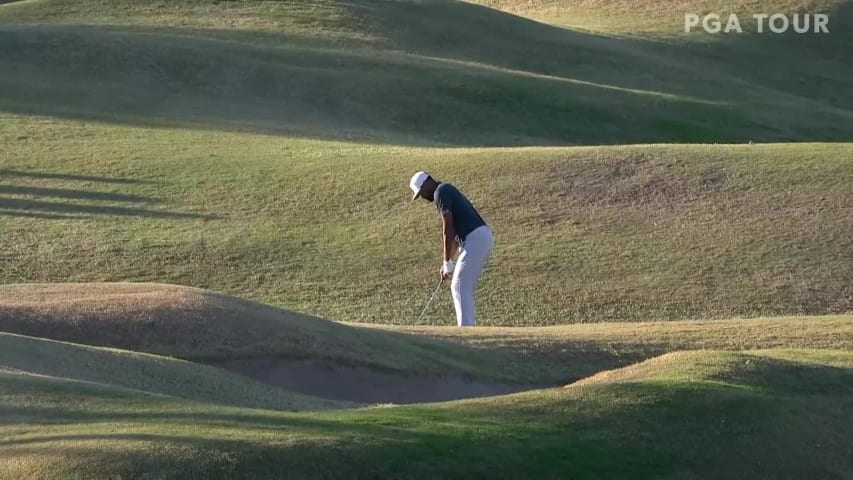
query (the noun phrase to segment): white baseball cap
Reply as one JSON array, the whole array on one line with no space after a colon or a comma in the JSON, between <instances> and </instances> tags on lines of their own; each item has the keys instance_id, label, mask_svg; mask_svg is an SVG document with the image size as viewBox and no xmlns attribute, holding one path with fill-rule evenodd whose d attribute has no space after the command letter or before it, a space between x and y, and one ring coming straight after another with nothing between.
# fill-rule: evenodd
<instances>
[{"instance_id":1,"label":"white baseball cap","mask_svg":"<svg viewBox=\"0 0 853 480\"><path fill-rule=\"evenodd\" d=\"M417 199L420 195L420 191L423 185L429 177L428 173L420 171L413 175L410 181L409 185L412 190L414 194L412 200Z\"/></svg>"}]
</instances>

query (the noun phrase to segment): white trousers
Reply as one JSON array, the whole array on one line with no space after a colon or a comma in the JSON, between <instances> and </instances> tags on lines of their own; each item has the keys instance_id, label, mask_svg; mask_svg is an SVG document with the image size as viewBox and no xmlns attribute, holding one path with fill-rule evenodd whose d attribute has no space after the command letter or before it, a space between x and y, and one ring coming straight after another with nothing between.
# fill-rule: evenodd
<instances>
[{"instance_id":1,"label":"white trousers","mask_svg":"<svg viewBox=\"0 0 853 480\"><path fill-rule=\"evenodd\" d=\"M452 279L451 288L457 319L458 326L476 326L476 319L474 295L477 284L492 251L493 245L493 236L491 230L486 226L481 226L469 233L460 248L460 253L457 259Z\"/></svg>"}]
</instances>

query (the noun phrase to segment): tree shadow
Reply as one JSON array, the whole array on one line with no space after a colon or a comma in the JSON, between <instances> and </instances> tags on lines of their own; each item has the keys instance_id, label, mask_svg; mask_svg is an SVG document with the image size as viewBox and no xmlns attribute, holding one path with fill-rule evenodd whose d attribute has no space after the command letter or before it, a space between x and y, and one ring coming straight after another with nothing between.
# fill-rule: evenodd
<instances>
[{"instance_id":1,"label":"tree shadow","mask_svg":"<svg viewBox=\"0 0 853 480\"><path fill-rule=\"evenodd\" d=\"M162 211L138 208L64 203L50 202L35 200L26 200L4 197L0 197L0 209L8 212L11 211L22 210L25 214L32 210L71 214L115 216L127 216L164 219L204 219L209 220L216 219L213 216L193 213Z\"/></svg>"},{"instance_id":2,"label":"tree shadow","mask_svg":"<svg viewBox=\"0 0 853 480\"><path fill-rule=\"evenodd\" d=\"M113 177L93 175L86 175L65 173L33 171L10 169L0 169L0 180L6 177L38 179L64 180L73 181L90 182L116 184L149 184L153 182L143 180L119 177Z\"/></svg>"},{"instance_id":3,"label":"tree shadow","mask_svg":"<svg viewBox=\"0 0 853 480\"><path fill-rule=\"evenodd\" d=\"M0 216L44 219L49 220L67 220L80 219L98 216L125 216L161 219L197 219L212 220L218 217L204 214L151 209L137 206L139 204L152 204L161 203L158 199L142 195L69 188L64 187L60 188L26 185L12 185L0 183ZM149 183L133 179L50 172L27 171L4 169L0 171L0 182L10 178L105 183L109 184L130 185ZM79 203L80 200L105 203ZM66 201L48 201L43 199L57 199Z\"/></svg>"},{"instance_id":4,"label":"tree shadow","mask_svg":"<svg viewBox=\"0 0 853 480\"><path fill-rule=\"evenodd\" d=\"M152 198L139 195L125 194L116 193L58 188L52 188L25 186L4 185L0 184L0 194L15 195L21 195L70 199L78 199L102 201L147 203L155 203L159 201Z\"/></svg>"},{"instance_id":5,"label":"tree shadow","mask_svg":"<svg viewBox=\"0 0 853 480\"><path fill-rule=\"evenodd\" d=\"M72 215L52 214L48 213L30 212L0 209L0 217L6 216L7 217L16 217L31 218L49 220L66 220L80 218Z\"/></svg>"}]
</instances>

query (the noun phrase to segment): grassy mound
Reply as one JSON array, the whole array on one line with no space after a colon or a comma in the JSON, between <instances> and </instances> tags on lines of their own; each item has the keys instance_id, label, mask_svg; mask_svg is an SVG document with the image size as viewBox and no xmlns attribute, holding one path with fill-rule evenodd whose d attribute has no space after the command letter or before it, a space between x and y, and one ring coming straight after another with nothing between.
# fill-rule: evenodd
<instances>
[{"instance_id":1,"label":"grassy mound","mask_svg":"<svg viewBox=\"0 0 853 480\"><path fill-rule=\"evenodd\" d=\"M5 370L16 382L61 382L71 387L82 383L128 389L141 393L163 395L213 404L281 410L325 409L340 406L344 404L286 392L221 370L184 361L140 353L92 347L4 333L0 333L0 369Z\"/></svg>"},{"instance_id":2,"label":"grassy mound","mask_svg":"<svg viewBox=\"0 0 853 480\"><path fill-rule=\"evenodd\" d=\"M442 404L323 413L283 413L209 406L88 384L74 384L51 379L0 373L0 407L9 421L0 426L4 454L0 458L0 474L13 477L66 478L70 476L137 476L154 472L161 478L280 478L283 473L302 478L466 478L492 475L561 478L741 477L814 478L842 477L851 468L844 411L850 406L853 359L848 352L787 352L783 361L771 352L758 356L733 353L705 352L682 355L675 370L662 363L630 382L607 382L486 399ZM812 380L802 385L803 375Z\"/></svg>"},{"instance_id":3,"label":"grassy mound","mask_svg":"<svg viewBox=\"0 0 853 480\"><path fill-rule=\"evenodd\" d=\"M542 378L545 383L565 378L583 378L606 369L617 368L670 353L685 350L727 350L731 351L773 349L776 356L785 348L808 349L853 350L853 316L844 316L741 319L717 321L686 321L582 324L553 327L524 328L516 327L479 328L474 331L461 331L457 328L415 327L370 327L422 336L462 345L482 351L499 352L509 355L510 361L499 365L502 372L513 372L518 378ZM820 361L828 361L828 354L819 353ZM798 356L806 355L803 350L796 350Z\"/></svg>"},{"instance_id":4,"label":"grassy mound","mask_svg":"<svg viewBox=\"0 0 853 480\"><path fill-rule=\"evenodd\" d=\"M110 347L208 362L254 358L273 358L285 361L311 361L344 366L365 366L380 370L413 374L422 373L457 373L488 378L507 378L488 360L501 357L444 342L355 327L303 315L198 289L154 284L62 284L58 285L24 285L0 287L0 331L106 347Z\"/></svg>"},{"instance_id":5,"label":"grassy mound","mask_svg":"<svg viewBox=\"0 0 853 480\"><path fill-rule=\"evenodd\" d=\"M0 281L0 314L0 341L0 478L486 478L844 478L852 469L848 431L853 400L853 268L849 188L853 181L853 143L748 143L853 140L853 40L850 7L833 0L763 2L761 9L830 11L833 36L679 35L684 9L748 12L754 4L697 0L633 3L617 0L524 2L489 0L481 2L560 27L464 1L37 0L0 3ZM468 192L497 233L497 247L481 289L481 324L529 327L456 329L412 324L434 284L438 219L427 205L409 203L404 181L415 170L427 169ZM516 385L569 385L505 396L411 406L365 408L301 395L174 357L212 363L306 367L315 383L343 381L342 372L379 372L391 379L457 377ZM584 321L827 314L847 315L530 327ZM266 302L326 318L410 325L381 327L332 322L253 302ZM450 307L446 292L428 323L449 324Z\"/></svg>"},{"instance_id":6,"label":"grassy mound","mask_svg":"<svg viewBox=\"0 0 853 480\"><path fill-rule=\"evenodd\" d=\"M552 385L577 379L604 369L614 368L669 352L688 349L716 349L815 348L838 349L853 348L853 316L784 318L728 321L577 325L547 328L482 328L463 332L456 328L419 328L367 327L336 323L197 289L155 284L57 284L0 286L0 331L216 363L233 360L270 358L283 362L311 361L333 366L359 366L407 375L446 374L462 375L481 380L503 381L523 385Z\"/></svg>"},{"instance_id":7,"label":"grassy mound","mask_svg":"<svg viewBox=\"0 0 853 480\"><path fill-rule=\"evenodd\" d=\"M853 370L849 369L853 354L849 351L779 351L770 350L751 354L701 351L677 352L667 354L621 369L602 372L574 383L568 387L583 387L595 385L658 381L695 382L717 382L727 385L750 388L769 393L792 392L818 394L826 392L853 394ZM816 366L810 362L819 359L822 366Z\"/></svg>"},{"instance_id":8,"label":"grassy mound","mask_svg":"<svg viewBox=\"0 0 853 480\"><path fill-rule=\"evenodd\" d=\"M308 4L297 1L251 1L222 2L207 0L183 0L166 2L157 0L43 0L7 6L1 16L9 22L25 24L41 24L138 27L206 30L210 33L218 31L245 32L263 32L287 34L291 40L306 39L325 39L351 42L360 40L369 41L368 26L359 21L359 11L365 12L370 2L362 2L363 6L359 9L358 4L332 1L319 1Z\"/></svg>"},{"instance_id":9,"label":"grassy mound","mask_svg":"<svg viewBox=\"0 0 853 480\"><path fill-rule=\"evenodd\" d=\"M435 284L434 264L439 255L438 218L431 206L408 202L405 183L412 171L422 168L456 184L471 197L496 232L497 246L482 284L480 319L486 325L541 325L584 321L707 318L843 313L853 310L853 260L845 240L853 236L847 199L853 179L853 153L849 144L650 146L531 149L417 149L309 141L256 135L116 127L8 116L0 125L0 149L5 160L0 172L0 224L6 240L0 246L0 283L130 281L175 283L207 288L336 320L413 324ZM452 317L449 295L443 294L429 322L448 323Z\"/></svg>"},{"instance_id":10,"label":"grassy mound","mask_svg":"<svg viewBox=\"0 0 853 480\"><path fill-rule=\"evenodd\" d=\"M849 143L714 146L718 142L853 139L853 75L847 35L667 39L638 39L559 28L467 2L273 2L45 0L0 7L0 224L6 240L0 247L0 283L119 281L165 282L212 289L337 320L409 324L417 317L434 277L435 219L425 206L406 203L405 180L421 167L457 184L473 198L497 233L497 250L483 283L482 324L540 325L587 321L707 318L844 313L853 310L853 261L844 241L853 235L846 198L853 176ZM708 145L490 149L429 147L644 143L708 141ZM446 322L451 309L445 295L430 323ZM603 1L577 4L590 9L623 4ZM669 10L671 2L650 2L653 11ZM831 10L834 4L816 2L804 7ZM771 6L793 11L796 7L779 1Z\"/></svg>"},{"instance_id":11,"label":"grassy mound","mask_svg":"<svg viewBox=\"0 0 853 480\"><path fill-rule=\"evenodd\" d=\"M838 141L851 139L853 87L845 80L853 75L842 40L815 38L666 43L595 35L558 28L465 2L322 2L312 9L303 2L190 2L56 0L15 4L0 9L0 68L4 69L0 105L2 111L132 124L250 130L323 138L352 139L399 144L509 145L649 143L656 142Z\"/></svg>"},{"instance_id":12,"label":"grassy mound","mask_svg":"<svg viewBox=\"0 0 853 480\"><path fill-rule=\"evenodd\" d=\"M93 284L16 285L0 287L3 292L2 330L31 336L194 359L237 358L254 355L286 356L300 358L312 353L315 358L322 358L325 353L344 350L344 337L351 338L353 344L362 343L357 330L335 323L203 290L169 285L124 283Z\"/></svg>"}]
</instances>

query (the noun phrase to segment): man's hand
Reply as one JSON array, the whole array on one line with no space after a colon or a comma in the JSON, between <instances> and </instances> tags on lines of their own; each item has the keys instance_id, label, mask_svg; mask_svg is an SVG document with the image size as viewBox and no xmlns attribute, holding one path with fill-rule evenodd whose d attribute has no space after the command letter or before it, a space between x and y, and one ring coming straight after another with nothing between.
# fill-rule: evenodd
<instances>
[{"instance_id":1,"label":"man's hand","mask_svg":"<svg viewBox=\"0 0 853 480\"><path fill-rule=\"evenodd\" d=\"M440 270L440 277L444 280L446 280L452 276L454 269L455 265L452 260L447 260L449 261L445 261Z\"/></svg>"}]
</instances>

